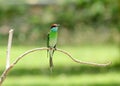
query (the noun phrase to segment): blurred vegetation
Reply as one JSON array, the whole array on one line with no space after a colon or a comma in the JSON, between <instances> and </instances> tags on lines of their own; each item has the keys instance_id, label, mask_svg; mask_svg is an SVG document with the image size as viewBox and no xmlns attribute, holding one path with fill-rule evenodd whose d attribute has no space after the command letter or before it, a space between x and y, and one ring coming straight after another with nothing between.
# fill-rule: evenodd
<instances>
[{"instance_id":1,"label":"blurred vegetation","mask_svg":"<svg viewBox=\"0 0 120 86\"><path fill-rule=\"evenodd\" d=\"M54 55L54 63L55 65L53 73L51 78L48 63L48 59L46 55L46 52L34 53L27 56L20 62L16 66L9 74L7 79L3 85L6 86L120 86L120 77L119 79L120 71L120 54L119 52L120 50L118 46L120 42L120 0L0 0L0 57L0 74L3 72L5 64L6 46L1 46L2 45L7 45L8 36L8 32L10 28L15 29L13 41L13 45L11 52L11 62L19 55L27 50L45 45L46 43L47 34L52 23L59 23L60 25L59 33L58 44L64 46L58 46L62 49L69 51L75 58L86 61L90 61L94 62L103 63L107 61L112 61L112 65L108 67L93 67L86 65L80 65L73 62L68 58L64 55L56 52ZM96 45L86 45L88 44L98 44ZM15 46L19 44L21 46ZM30 46L24 46L26 45L32 45ZM73 44L76 46L71 46Z\"/></svg>"},{"instance_id":2,"label":"blurred vegetation","mask_svg":"<svg viewBox=\"0 0 120 86\"><path fill-rule=\"evenodd\" d=\"M18 43L27 44L41 44L45 42L47 34L52 23L57 23L61 24L61 26L59 32L59 44L69 44L67 43L77 44L82 43L80 44L87 43L97 43L95 44L104 43L117 43L117 45L120 41L119 37L120 29L120 1L118 0L66 0L61 4L58 2L52 4L47 2L43 3L37 3L33 4L27 3L28 2L22 0L18 2L13 1L9 5L7 0L0 0L0 41L1 45L2 44L6 43L8 34L8 30L11 28L15 29L14 38L14 44L20 44ZM3 1L7 3L7 4L3 4ZM27 1L31 1L33 0L29 0Z\"/></svg>"},{"instance_id":3,"label":"blurred vegetation","mask_svg":"<svg viewBox=\"0 0 120 86\"><path fill-rule=\"evenodd\" d=\"M63 54L59 52L55 52L53 59L54 63L54 68L52 74L52 76L49 69L49 58L47 58L46 51L36 52L30 53L32 54L27 55L17 63L13 69L10 72L7 77L7 78L3 84L3 86L120 86L120 76L119 78L120 72L120 57L119 50L118 46L114 45L92 45L88 46L84 45L85 46L61 46L60 48L68 51L72 53L71 54L74 58L86 61L96 62L100 63L104 63L108 61L112 61L112 63L110 66L104 67L97 67L88 65L84 65L73 62L70 58ZM36 47L34 46L13 46L11 52L11 62L13 62L16 57L27 50L34 48ZM5 63L6 59L5 57L6 55L6 46L0 46L0 74L2 73L5 67Z\"/></svg>"}]
</instances>

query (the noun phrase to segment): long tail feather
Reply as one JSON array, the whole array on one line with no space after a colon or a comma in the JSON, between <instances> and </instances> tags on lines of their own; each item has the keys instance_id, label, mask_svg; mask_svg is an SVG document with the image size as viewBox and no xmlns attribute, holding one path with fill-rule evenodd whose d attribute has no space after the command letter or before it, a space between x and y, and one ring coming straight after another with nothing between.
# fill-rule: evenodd
<instances>
[{"instance_id":1,"label":"long tail feather","mask_svg":"<svg viewBox=\"0 0 120 86\"><path fill-rule=\"evenodd\" d=\"M50 67L50 71L52 72L53 67L53 63L52 58L51 56L49 61L50 65L49 63Z\"/></svg>"},{"instance_id":2,"label":"long tail feather","mask_svg":"<svg viewBox=\"0 0 120 86\"><path fill-rule=\"evenodd\" d=\"M54 50L51 49L49 52L49 56L50 56L49 60L50 70L52 73L53 65L53 58L52 60L53 56Z\"/></svg>"}]
</instances>

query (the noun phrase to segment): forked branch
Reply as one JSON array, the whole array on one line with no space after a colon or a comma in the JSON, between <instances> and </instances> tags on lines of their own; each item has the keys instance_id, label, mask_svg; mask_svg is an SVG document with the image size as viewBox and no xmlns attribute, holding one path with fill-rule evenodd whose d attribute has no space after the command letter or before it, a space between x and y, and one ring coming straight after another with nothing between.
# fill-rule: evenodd
<instances>
[{"instance_id":1,"label":"forked branch","mask_svg":"<svg viewBox=\"0 0 120 86\"><path fill-rule=\"evenodd\" d=\"M19 63L17 62L21 60L19 59L21 59L28 54L36 51L46 50L50 50L48 49L50 48L44 47L40 48L37 48L29 50L22 54L18 57L17 58L9 67L9 68L6 69L3 73L0 78L0 86L4 80L5 80L6 76L8 73L15 65L15 64ZM65 54L69 57L75 62L82 64L85 64L97 66L106 66L111 64L111 62L106 63L102 64L95 63L91 62L82 61L74 58L66 51L59 49L54 49L57 51L61 52Z\"/></svg>"},{"instance_id":2,"label":"forked branch","mask_svg":"<svg viewBox=\"0 0 120 86\"><path fill-rule=\"evenodd\" d=\"M5 80L8 73L20 60L21 59L28 54L36 51L47 50L51 49L46 47L32 49L27 51L19 56L17 58L11 65L10 62L10 53L12 40L13 30L10 30L9 33L8 45L7 54L6 67L6 68L2 74L0 78L0 86L1 86L4 80ZM73 60L73 61L81 64L85 64L97 66L106 66L111 64L111 62L106 63L102 64L95 63L91 62L82 61L74 58L70 55L71 54L66 51L59 49L54 49L57 51L61 52L65 54Z\"/></svg>"}]
</instances>

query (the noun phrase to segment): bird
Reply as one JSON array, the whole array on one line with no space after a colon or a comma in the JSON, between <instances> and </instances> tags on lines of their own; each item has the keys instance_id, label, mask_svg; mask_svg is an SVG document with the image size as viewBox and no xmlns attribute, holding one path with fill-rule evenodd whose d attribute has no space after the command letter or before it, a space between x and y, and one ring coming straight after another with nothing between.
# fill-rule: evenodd
<instances>
[{"instance_id":1,"label":"bird","mask_svg":"<svg viewBox=\"0 0 120 86\"><path fill-rule=\"evenodd\" d=\"M47 54L49 57L49 62L50 70L52 73L53 66L53 62L52 58L53 60L53 55L56 48L57 40L58 34L58 30L59 24L52 24L50 28L50 30L47 36L47 48L49 48L49 50L47 50Z\"/></svg>"}]
</instances>

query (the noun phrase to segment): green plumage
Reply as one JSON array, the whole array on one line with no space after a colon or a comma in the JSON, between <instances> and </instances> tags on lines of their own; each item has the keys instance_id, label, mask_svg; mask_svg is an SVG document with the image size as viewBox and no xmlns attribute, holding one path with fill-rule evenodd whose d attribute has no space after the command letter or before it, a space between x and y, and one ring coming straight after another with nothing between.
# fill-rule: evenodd
<instances>
[{"instance_id":1,"label":"green plumage","mask_svg":"<svg viewBox=\"0 0 120 86\"><path fill-rule=\"evenodd\" d=\"M47 42L47 47L51 49L47 51L49 55L50 59L49 61L50 65L50 69L52 72L53 65L53 61L52 60L54 52L54 48L56 48L57 38L58 31L58 27L57 24L54 24L54 26L51 26L50 33L49 31Z\"/></svg>"}]
</instances>

